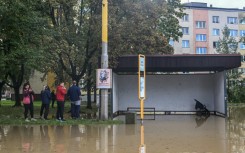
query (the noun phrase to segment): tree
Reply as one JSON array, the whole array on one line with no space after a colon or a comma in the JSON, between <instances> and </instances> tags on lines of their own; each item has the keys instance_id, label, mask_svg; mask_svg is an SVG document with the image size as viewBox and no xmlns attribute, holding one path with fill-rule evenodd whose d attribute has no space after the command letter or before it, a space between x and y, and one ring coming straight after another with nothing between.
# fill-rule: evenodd
<instances>
[{"instance_id":1,"label":"tree","mask_svg":"<svg viewBox=\"0 0 245 153\"><path fill-rule=\"evenodd\" d=\"M219 38L218 45L216 49L216 50L218 53L229 54L237 53L238 43L238 42L234 37L230 36L230 30L226 24L224 28L222 31L223 37L221 38Z\"/></svg>"},{"instance_id":2,"label":"tree","mask_svg":"<svg viewBox=\"0 0 245 153\"><path fill-rule=\"evenodd\" d=\"M90 58L94 56L94 53L98 51L100 42L99 35L98 35L100 28L99 28L101 20L98 19L100 12L99 10L100 6L98 1L84 0L80 1L74 0L66 0L62 1L47 1L43 3L43 7L41 8L46 14L49 18L51 22L49 29L51 33L44 38L44 44L48 44L46 47L46 61L44 58L44 64L48 64L50 67L49 71L55 72L59 72L62 70L69 75L72 80L76 80L79 84L80 79L83 77L86 72L86 69L89 63Z\"/></svg>"},{"instance_id":3,"label":"tree","mask_svg":"<svg viewBox=\"0 0 245 153\"><path fill-rule=\"evenodd\" d=\"M225 26L223 30L222 29L223 38L219 38L218 45L216 49L217 52L219 53L228 54L232 54L237 53L238 43L238 42L234 37L230 36L230 29L227 27L229 26ZM227 83L227 93L229 102L233 102L237 99L236 96L237 94L238 96L238 92L236 92L236 95L234 94L236 89L240 78L241 77L241 73L239 73L237 69L233 69L235 70L231 70L227 71L226 75L227 75L226 81Z\"/></svg>"},{"instance_id":4,"label":"tree","mask_svg":"<svg viewBox=\"0 0 245 153\"><path fill-rule=\"evenodd\" d=\"M46 57L42 61L46 67L45 71L59 72L63 71L70 76L71 79L79 82L82 77L91 79L96 76L91 77L90 72L93 72L97 67L99 52L101 49L101 7L102 1L94 0L84 0L80 1L74 0L64 0L62 1L43 1L40 6L39 10L49 17L50 21L49 32L43 39L43 43L46 47ZM173 31L163 33L160 29L161 26L170 24L178 29L178 23L175 17L180 17L183 13L173 10L179 6L180 0L171 1L153 0L154 1L142 0L136 0L132 1L128 0L109 0L109 51L110 67L114 67L118 56L128 54L136 54L140 53L149 54L173 54L173 48L168 45L168 37L175 37L181 34L174 29L176 28L169 29ZM92 87L93 82L91 80L87 80L88 85L87 90ZM164 20L163 16L168 15L168 18L172 18L172 20ZM90 63L96 64L91 66Z\"/></svg>"},{"instance_id":5,"label":"tree","mask_svg":"<svg viewBox=\"0 0 245 153\"><path fill-rule=\"evenodd\" d=\"M136 54L140 53L145 54L173 54L173 48L168 44L170 37L176 39L183 34L179 30L178 17L182 17L184 14L179 0L167 0L169 1L161 0L136 0L132 1L128 0L109 0L109 50L110 66L114 67L117 62L117 57L121 55L130 54Z\"/></svg>"},{"instance_id":6,"label":"tree","mask_svg":"<svg viewBox=\"0 0 245 153\"><path fill-rule=\"evenodd\" d=\"M0 0L0 29L1 51L1 57L3 57L4 61L2 66L4 67L4 75L9 77L10 81L11 82L7 82L10 87L14 88L15 94L15 106L21 106L19 91L25 77L27 80L30 74L31 70L37 67L36 62L42 53L38 50L40 47L39 39L40 41L40 34L42 30L43 25L41 24L45 23L43 19L37 11L35 11L36 1L22 0L24 1L6 0Z\"/></svg>"}]
</instances>

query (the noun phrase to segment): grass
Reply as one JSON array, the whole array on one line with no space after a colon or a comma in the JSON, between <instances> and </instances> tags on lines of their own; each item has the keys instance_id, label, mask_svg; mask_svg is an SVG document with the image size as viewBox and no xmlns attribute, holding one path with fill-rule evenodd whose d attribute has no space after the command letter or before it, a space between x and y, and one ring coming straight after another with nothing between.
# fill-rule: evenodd
<instances>
[{"instance_id":1,"label":"grass","mask_svg":"<svg viewBox=\"0 0 245 153\"><path fill-rule=\"evenodd\" d=\"M119 120L106 120L104 121L96 119L96 115L97 109L94 103L92 106L92 109L87 109L86 106L81 105L81 110L80 115L81 113L81 119L79 119L75 120L70 118L70 113L67 112L70 110L70 103L66 101L65 106L64 117L66 120L66 122L62 122L56 121L55 116L56 112L56 108L50 108L48 118L51 120L45 120L39 119L40 114L41 102L39 101L35 101L34 104L34 116L37 120L38 121L25 122L23 112L24 114L24 107L11 107L14 105L14 101L10 101L6 100L8 101L1 101L0 114L0 125L72 125L85 124L83 125L92 124L120 124L123 122Z\"/></svg>"}]
</instances>

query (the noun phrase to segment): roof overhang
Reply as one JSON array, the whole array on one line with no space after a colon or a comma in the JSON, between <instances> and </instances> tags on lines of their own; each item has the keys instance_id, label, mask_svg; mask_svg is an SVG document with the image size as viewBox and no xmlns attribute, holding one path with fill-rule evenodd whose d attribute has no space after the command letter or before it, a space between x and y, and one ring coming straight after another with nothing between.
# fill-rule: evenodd
<instances>
[{"instance_id":1,"label":"roof overhang","mask_svg":"<svg viewBox=\"0 0 245 153\"><path fill-rule=\"evenodd\" d=\"M147 55L145 56L146 64L146 72L192 72L209 71L218 72L231 69L236 68L241 66L241 55L239 54L207 54L203 55L191 54L185 54L181 55ZM114 72L137 72L138 70L138 56L136 55L128 55L126 56L120 56L118 60L118 64L116 68L113 69Z\"/></svg>"}]
</instances>

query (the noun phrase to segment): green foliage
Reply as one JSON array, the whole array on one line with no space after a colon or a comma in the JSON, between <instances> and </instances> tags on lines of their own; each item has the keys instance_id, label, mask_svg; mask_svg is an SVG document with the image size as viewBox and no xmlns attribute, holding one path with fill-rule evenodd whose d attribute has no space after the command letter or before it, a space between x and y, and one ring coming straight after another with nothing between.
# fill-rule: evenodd
<instances>
[{"instance_id":1,"label":"green foliage","mask_svg":"<svg viewBox=\"0 0 245 153\"><path fill-rule=\"evenodd\" d=\"M229 54L237 53L238 43L238 42L234 37L230 36L230 28L229 30L228 26L225 26L223 30L222 29L223 37L224 38L219 38L218 45L216 49L216 50L218 53Z\"/></svg>"},{"instance_id":2,"label":"green foliage","mask_svg":"<svg viewBox=\"0 0 245 153\"><path fill-rule=\"evenodd\" d=\"M43 43L45 47L45 52L44 57L41 61L42 69L43 72L51 71L57 74L57 80L64 80L66 74L72 79L79 82L81 78L90 79L94 84L94 71L98 66L98 60L101 48L101 17L102 1L92 0L84 0L82 1L70 0L57 1L43 1L40 5L39 9L49 20L50 25L47 28L47 32L45 37L43 37ZM177 38L180 34L179 32L178 17L182 17L183 13L179 0L169 1L155 0L151 1L145 0L109 0L109 21L108 25L109 31L109 43L108 41L109 63L110 67L114 67L116 65L118 56L128 54L136 54L140 53L147 54L173 54L173 49L168 43L169 37ZM169 27L167 31L165 27ZM87 72L93 72L90 74Z\"/></svg>"},{"instance_id":3,"label":"green foliage","mask_svg":"<svg viewBox=\"0 0 245 153\"><path fill-rule=\"evenodd\" d=\"M227 89L228 101L231 102L237 103L242 102L244 102L244 90L244 80L240 81L241 79L241 73L239 73L237 69L235 69L227 71L226 75L227 75L226 81L227 83ZM220 38L218 44L219 44L217 48L216 47L217 52L225 54L232 54L237 53L238 43L238 42L234 37L230 36L230 30L226 25L222 31L223 35L223 38Z\"/></svg>"},{"instance_id":4,"label":"green foliage","mask_svg":"<svg viewBox=\"0 0 245 153\"><path fill-rule=\"evenodd\" d=\"M0 71L5 80L9 76L10 80L8 84L15 89L15 92L19 90L24 78L28 79L31 73L31 70L39 66L36 63L42 54L41 55L40 48L41 48L40 41L41 36L43 28L43 24L45 21L36 10L36 6L38 5L37 1L21 0L23 1L9 0L1 0L0 3L0 47L0 55L1 59L0 66L1 67ZM17 105L20 105L20 101L18 97L16 97L16 101ZM18 96L19 93L15 93Z\"/></svg>"},{"instance_id":5,"label":"green foliage","mask_svg":"<svg viewBox=\"0 0 245 153\"><path fill-rule=\"evenodd\" d=\"M228 90L229 96L228 94L229 100L229 102L234 103L245 103L245 79L244 79L240 81L239 82L239 78L232 80L231 83L230 88Z\"/></svg>"},{"instance_id":6,"label":"green foliage","mask_svg":"<svg viewBox=\"0 0 245 153\"><path fill-rule=\"evenodd\" d=\"M147 0L109 0L109 50L110 66L112 67L117 64L117 57L121 55L134 54L140 54L138 53L147 54L173 54L173 49L168 43L169 37L175 38L181 35L179 31L178 19L176 18L182 16L181 11L177 13L178 6L180 10L179 0L170 1L154 0L151 1Z\"/></svg>"},{"instance_id":7,"label":"green foliage","mask_svg":"<svg viewBox=\"0 0 245 153\"><path fill-rule=\"evenodd\" d=\"M87 66L91 58L98 52L99 48L99 44L101 43L100 36L100 28L101 24L100 13L101 15L100 2L98 1L84 0L79 2L75 0L66 0L62 1L45 1L42 3L42 7L40 7L40 11L45 12L45 16L50 20L50 25L48 28L48 32L44 38L45 50L45 55L41 65L45 65L43 71L50 71L55 72L58 77L57 80L64 80L65 76L63 72L65 72L71 79L79 81L83 77L86 72Z\"/></svg>"}]
</instances>

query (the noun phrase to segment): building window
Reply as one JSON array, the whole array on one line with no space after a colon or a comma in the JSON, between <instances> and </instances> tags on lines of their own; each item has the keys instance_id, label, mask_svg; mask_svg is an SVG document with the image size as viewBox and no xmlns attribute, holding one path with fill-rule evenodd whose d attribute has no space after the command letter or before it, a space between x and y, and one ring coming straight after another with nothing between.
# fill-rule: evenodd
<instances>
[{"instance_id":1,"label":"building window","mask_svg":"<svg viewBox=\"0 0 245 153\"><path fill-rule=\"evenodd\" d=\"M219 36L220 34L220 30L218 29L213 29L212 33L214 37L215 36Z\"/></svg>"},{"instance_id":2,"label":"building window","mask_svg":"<svg viewBox=\"0 0 245 153\"><path fill-rule=\"evenodd\" d=\"M206 34L196 34L196 41L206 41Z\"/></svg>"},{"instance_id":3,"label":"building window","mask_svg":"<svg viewBox=\"0 0 245 153\"><path fill-rule=\"evenodd\" d=\"M215 23L219 23L219 16L213 16L212 18L212 22Z\"/></svg>"},{"instance_id":4,"label":"building window","mask_svg":"<svg viewBox=\"0 0 245 153\"><path fill-rule=\"evenodd\" d=\"M237 50L238 46L238 44L233 43L229 43L231 44L228 44L228 48L232 49L233 50Z\"/></svg>"},{"instance_id":5,"label":"building window","mask_svg":"<svg viewBox=\"0 0 245 153\"><path fill-rule=\"evenodd\" d=\"M169 40L169 46L170 44L173 48L174 44L174 40L172 39Z\"/></svg>"},{"instance_id":6,"label":"building window","mask_svg":"<svg viewBox=\"0 0 245 153\"><path fill-rule=\"evenodd\" d=\"M189 15L187 14L182 17L182 21L188 22L189 20Z\"/></svg>"},{"instance_id":7,"label":"building window","mask_svg":"<svg viewBox=\"0 0 245 153\"><path fill-rule=\"evenodd\" d=\"M245 49L245 43L240 43L240 49Z\"/></svg>"},{"instance_id":8,"label":"building window","mask_svg":"<svg viewBox=\"0 0 245 153\"><path fill-rule=\"evenodd\" d=\"M205 47L197 47L196 50L196 54L207 54L207 48Z\"/></svg>"},{"instance_id":9,"label":"building window","mask_svg":"<svg viewBox=\"0 0 245 153\"><path fill-rule=\"evenodd\" d=\"M227 23L230 24L237 24L237 17L228 17L227 19Z\"/></svg>"},{"instance_id":10,"label":"building window","mask_svg":"<svg viewBox=\"0 0 245 153\"><path fill-rule=\"evenodd\" d=\"M213 48L217 48L219 44L219 42L215 41L213 43Z\"/></svg>"},{"instance_id":11,"label":"building window","mask_svg":"<svg viewBox=\"0 0 245 153\"><path fill-rule=\"evenodd\" d=\"M229 31L229 35L233 37L239 36L238 35L238 30L230 29Z\"/></svg>"},{"instance_id":12,"label":"building window","mask_svg":"<svg viewBox=\"0 0 245 153\"><path fill-rule=\"evenodd\" d=\"M188 35L189 33L189 28L187 27L182 27L182 31L183 35Z\"/></svg>"},{"instance_id":13,"label":"building window","mask_svg":"<svg viewBox=\"0 0 245 153\"><path fill-rule=\"evenodd\" d=\"M241 62L245 62L245 56L243 54L241 57Z\"/></svg>"},{"instance_id":14,"label":"building window","mask_svg":"<svg viewBox=\"0 0 245 153\"><path fill-rule=\"evenodd\" d=\"M245 68L238 68L238 72L239 72L243 74L245 74Z\"/></svg>"},{"instance_id":15,"label":"building window","mask_svg":"<svg viewBox=\"0 0 245 153\"><path fill-rule=\"evenodd\" d=\"M240 35L241 37L245 36L245 30L240 30Z\"/></svg>"},{"instance_id":16,"label":"building window","mask_svg":"<svg viewBox=\"0 0 245 153\"><path fill-rule=\"evenodd\" d=\"M189 48L189 40L182 40L182 48Z\"/></svg>"},{"instance_id":17,"label":"building window","mask_svg":"<svg viewBox=\"0 0 245 153\"><path fill-rule=\"evenodd\" d=\"M205 28L206 26L206 22L204 21L196 21L196 28Z\"/></svg>"},{"instance_id":18,"label":"building window","mask_svg":"<svg viewBox=\"0 0 245 153\"><path fill-rule=\"evenodd\" d=\"M241 24L245 24L245 17L244 17L240 19L239 23Z\"/></svg>"}]
</instances>

